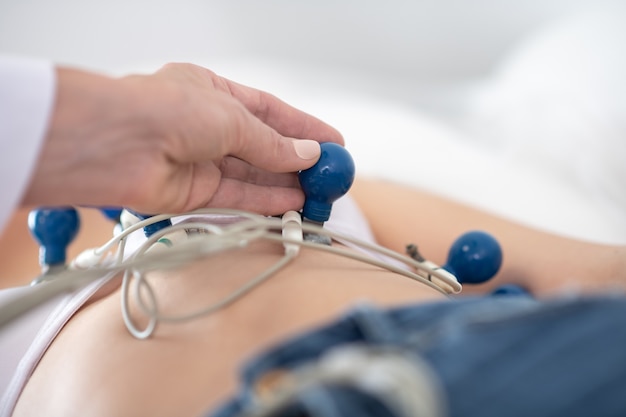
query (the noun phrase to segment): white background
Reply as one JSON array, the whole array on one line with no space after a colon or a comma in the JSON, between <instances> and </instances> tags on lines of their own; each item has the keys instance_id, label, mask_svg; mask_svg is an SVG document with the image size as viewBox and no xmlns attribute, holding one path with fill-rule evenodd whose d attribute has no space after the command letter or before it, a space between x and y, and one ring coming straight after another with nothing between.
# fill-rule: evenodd
<instances>
[{"instance_id":1,"label":"white background","mask_svg":"<svg viewBox=\"0 0 626 417\"><path fill-rule=\"evenodd\" d=\"M609 47L604 55L583 61L599 63L594 68L571 63L577 57L579 40L589 35L590 24L572 25L552 48L540 49L561 35L546 30L567 17L622 3L608 0L400 0L381 2L349 0L290 1L286 0L138 0L134 1L44 0L0 0L0 53L44 57L60 63L115 74L153 70L170 60L200 63L230 78L270 91L336 125L345 136L360 173L388 177L445 194L541 228L578 237L609 242L626 242L626 177L620 163L626 141L618 121L625 119L619 98L624 97L614 79L602 85L612 92L599 95L598 76L608 67L622 68ZM564 68L536 65L550 60L565 45L575 45L571 53L560 57ZM536 113L536 99L554 87L556 91L542 113ZM570 107L571 102L608 104L592 117L586 106ZM602 43L624 45L621 34L607 34ZM564 74L574 74L562 91L555 88ZM600 54L593 41L583 53Z\"/></svg>"}]
</instances>

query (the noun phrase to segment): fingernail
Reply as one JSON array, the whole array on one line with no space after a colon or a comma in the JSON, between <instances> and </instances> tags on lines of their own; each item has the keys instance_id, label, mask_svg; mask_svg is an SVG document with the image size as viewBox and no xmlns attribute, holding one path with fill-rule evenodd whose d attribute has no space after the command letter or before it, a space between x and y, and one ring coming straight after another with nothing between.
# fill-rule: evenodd
<instances>
[{"instance_id":1,"label":"fingernail","mask_svg":"<svg viewBox=\"0 0 626 417\"><path fill-rule=\"evenodd\" d=\"M300 140L296 139L292 142L296 153L301 159L306 160L310 160L319 157L321 151L319 143L315 141L311 140Z\"/></svg>"}]
</instances>

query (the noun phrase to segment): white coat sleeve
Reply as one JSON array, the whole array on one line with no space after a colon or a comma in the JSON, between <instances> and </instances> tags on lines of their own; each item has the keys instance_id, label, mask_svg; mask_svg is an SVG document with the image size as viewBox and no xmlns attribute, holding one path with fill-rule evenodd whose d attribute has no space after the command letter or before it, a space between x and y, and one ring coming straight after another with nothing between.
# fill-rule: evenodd
<instances>
[{"instance_id":1,"label":"white coat sleeve","mask_svg":"<svg viewBox=\"0 0 626 417\"><path fill-rule=\"evenodd\" d=\"M56 84L56 73L53 65L49 61L0 56L0 234L4 228L14 209L18 206L32 174L47 130L48 124L54 104Z\"/></svg>"}]
</instances>

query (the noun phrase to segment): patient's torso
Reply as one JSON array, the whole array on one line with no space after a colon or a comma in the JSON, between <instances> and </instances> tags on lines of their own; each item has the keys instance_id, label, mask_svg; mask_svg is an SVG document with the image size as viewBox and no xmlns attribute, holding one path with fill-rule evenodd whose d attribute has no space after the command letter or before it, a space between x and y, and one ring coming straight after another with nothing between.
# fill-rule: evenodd
<instances>
[{"instance_id":1,"label":"patient's torso","mask_svg":"<svg viewBox=\"0 0 626 417\"><path fill-rule=\"evenodd\" d=\"M20 397L15 415L104 415L198 416L235 391L237 371L242 361L281 339L333 318L353 303L362 300L387 305L430 299L441 299L442 295L427 287L401 276L355 260L304 248L294 261L239 301L215 313L182 323L160 323L151 339L140 341L129 335L120 316L120 289L86 306L71 319L49 348ZM246 248L196 262L181 269L151 273L150 278L162 312L176 314L194 311L222 298L282 257L282 245L270 242L257 242ZM135 316L141 324L141 314L134 309Z\"/></svg>"}]
</instances>

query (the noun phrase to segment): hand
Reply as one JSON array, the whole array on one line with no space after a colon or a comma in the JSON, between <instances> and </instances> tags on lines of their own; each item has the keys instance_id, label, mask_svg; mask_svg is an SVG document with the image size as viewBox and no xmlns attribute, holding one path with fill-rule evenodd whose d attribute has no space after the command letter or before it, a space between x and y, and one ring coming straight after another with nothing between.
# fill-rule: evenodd
<instances>
[{"instance_id":1,"label":"hand","mask_svg":"<svg viewBox=\"0 0 626 417\"><path fill-rule=\"evenodd\" d=\"M123 206L147 213L181 212L201 207L224 207L245 209L269 215L301 208L304 200L295 172L312 166L319 157L319 142L330 141L343 144L342 136L333 128L266 93L240 85L220 77L208 70L191 64L169 64L154 74L113 79L72 69L58 69L58 88L55 108L38 166L23 201L27 205L92 205Z\"/></svg>"}]
</instances>

